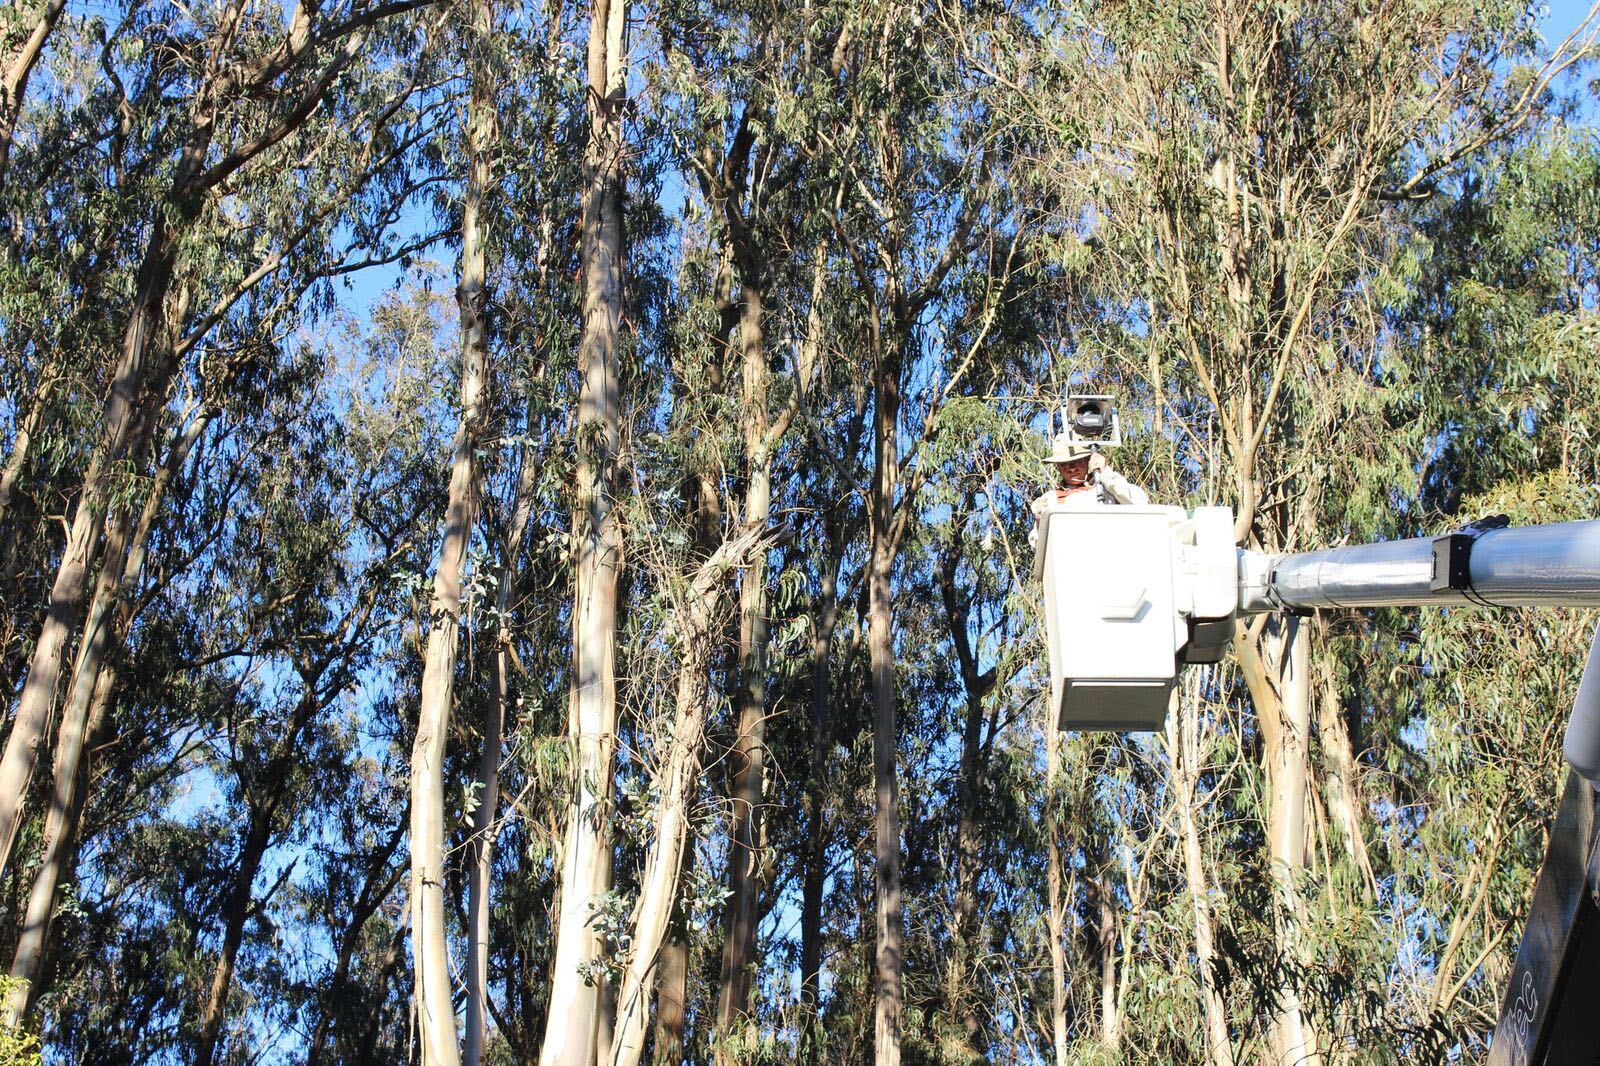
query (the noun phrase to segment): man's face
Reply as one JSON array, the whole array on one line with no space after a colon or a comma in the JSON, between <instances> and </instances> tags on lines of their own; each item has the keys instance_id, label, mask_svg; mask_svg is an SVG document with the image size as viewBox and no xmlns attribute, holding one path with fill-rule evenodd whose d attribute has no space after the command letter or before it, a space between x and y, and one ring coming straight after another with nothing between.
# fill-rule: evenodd
<instances>
[{"instance_id":1,"label":"man's face","mask_svg":"<svg viewBox=\"0 0 1600 1066\"><path fill-rule=\"evenodd\" d=\"M1088 469L1088 456L1068 462L1057 464L1060 473L1062 484L1069 487L1080 487L1086 484Z\"/></svg>"}]
</instances>

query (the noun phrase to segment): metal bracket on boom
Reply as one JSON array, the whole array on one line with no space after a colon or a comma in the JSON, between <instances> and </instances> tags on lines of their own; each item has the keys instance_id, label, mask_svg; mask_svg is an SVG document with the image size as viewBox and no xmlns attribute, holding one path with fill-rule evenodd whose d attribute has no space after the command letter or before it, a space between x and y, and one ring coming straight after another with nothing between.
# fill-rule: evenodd
<instances>
[{"instance_id":1,"label":"metal bracket on boom","mask_svg":"<svg viewBox=\"0 0 1600 1066\"><path fill-rule=\"evenodd\" d=\"M1476 538L1466 533L1451 533L1434 539L1432 543L1432 572L1429 591L1464 590L1470 587L1469 557L1472 543Z\"/></svg>"},{"instance_id":2,"label":"metal bracket on boom","mask_svg":"<svg viewBox=\"0 0 1600 1066\"><path fill-rule=\"evenodd\" d=\"M1509 516L1498 514L1481 519L1456 532L1434 538L1432 542L1432 570L1429 588L1431 592L1461 591L1468 599L1486 606L1491 606L1473 593L1470 557L1473 545L1484 533L1509 526Z\"/></svg>"}]
</instances>

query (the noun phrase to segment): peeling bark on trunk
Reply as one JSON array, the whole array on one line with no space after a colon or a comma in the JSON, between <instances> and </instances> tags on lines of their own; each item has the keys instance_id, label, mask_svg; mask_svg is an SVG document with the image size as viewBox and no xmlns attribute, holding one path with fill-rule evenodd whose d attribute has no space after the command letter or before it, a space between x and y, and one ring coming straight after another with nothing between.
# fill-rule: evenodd
<instances>
[{"instance_id":1,"label":"peeling bark on trunk","mask_svg":"<svg viewBox=\"0 0 1600 1066\"><path fill-rule=\"evenodd\" d=\"M1100 1042L1113 1059L1120 1055L1120 1033L1121 1027L1117 983L1118 916L1108 871L1114 860L1108 847L1101 852L1093 884L1093 891L1096 908L1096 938L1098 950L1100 1005Z\"/></svg>"},{"instance_id":2,"label":"peeling bark on trunk","mask_svg":"<svg viewBox=\"0 0 1600 1066\"><path fill-rule=\"evenodd\" d=\"M567 811L556 940L547 1022L539 1066L595 1066L602 1008L601 988L586 984L582 971L599 956L598 939L589 925L592 904L610 881L611 851L605 813L611 792L615 725L614 653L618 581L622 560L622 536L613 508L616 457L620 445L617 346L622 314L623 259L622 210L622 112L626 82L626 0L593 0L588 38L588 102L591 124L586 152L583 227L584 324L579 353L578 450L573 528L576 542L572 673L568 732L575 768L573 795Z\"/></svg>"},{"instance_id":3,"label":"peeling bark on trunk","mask_svg":"<svg viewBox=\"0 0 1600 1066\"><path fill-rule=\"evenodd\" d=\"M678 626L676 646L679 659L673 726L659 776L659 795L652 818L655 830L640 877L640 895L635 910L631 948L617 1001L617 1022L610 1066L637 1066L643 1054L649 1001L661 945L665 938L677 894L684 847L689 828L689 808L699 776L708 702L706 693L711 620L724 570L739 563L760 538L765 527L755 527L724 545L697 569L683 602L676 611Z\"/></svg>"},{"instance_id":4,"label":"peeling bark on trunk","mask_svg":"<svg viewBox=\"0 0 1600 1066\"><path fill-rule=\"evenodd\" d=\"M1322 669L1322 696L1318 709L1318 725L1329 811L1339 828L1346 855L1360 872L1369 899L1377 899L1376 877L1365 841L1361 815L1366 806L1360 782L1360 769L1330 663L1324 661Z\"/></svg>"},{"instance_id":5,"label":"peeling bark on trunk","mask_svg":"<svg viewBox=\"0 0 1600 1066\"><path fill-rule=\"evenodd\" d=\"M687 992L689 965L689 945L682 937L669 936L660 949L659 955L653 1062L654 1066L680 1066L685 1060L685 1035L687 1015Z\"/></svg>"},{"instance_id":6,"label":"peeling bark on trunk","mask_svg":"<svg viewBox=\"0 0 1600 1066\"><path fill-rule=\"evenodd\" d=\"M1303 960L1297 927L1301 909L1295 882L1306 861L1306 815L1310 697L1308 641L1301 618L1287 615L1273 620L1256 638L1241 626L1235 652L1256 708L1270 801L1266 819L1269 853L1276 900L1275 927L1284 976L1276 993L1279 1011L1273 1025L1274 1061L1283 1065L1318 1062L1315 1034L1300 1002L1297 983L1292 974Z\"/></svg>"}]
</instances>

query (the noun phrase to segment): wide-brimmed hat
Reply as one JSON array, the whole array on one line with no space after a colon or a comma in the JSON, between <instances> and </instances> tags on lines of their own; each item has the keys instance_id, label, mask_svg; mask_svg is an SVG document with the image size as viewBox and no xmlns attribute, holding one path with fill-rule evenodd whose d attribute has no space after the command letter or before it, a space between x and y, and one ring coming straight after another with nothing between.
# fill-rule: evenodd
<instances>
[{"instance_id":1,"label":"wide-brimmed hat","mask_svg":"<svg viewBox=\"0 0 1600 1066\"><path fill-rule=\"evenodd\" d=\"M1058 464L1072 462L1089 456L1094 452L1091 447L1080 442L1071 440L1065 433L1054 436L1051 452L1041 461L1046 464Z\"/></svg>"}]
</instances>

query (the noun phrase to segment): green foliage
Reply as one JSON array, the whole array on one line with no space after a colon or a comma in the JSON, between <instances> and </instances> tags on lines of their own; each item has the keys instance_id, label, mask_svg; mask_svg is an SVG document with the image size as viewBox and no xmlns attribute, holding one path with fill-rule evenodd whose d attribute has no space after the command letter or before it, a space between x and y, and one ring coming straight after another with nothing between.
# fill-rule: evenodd
<instances>
[{"instance_id":1,"label":"green foliage","mask_svg":"<svg viewBox=\"0 0 1600 1066\"><path fill-rule=\"evenodd\" d=\"M611 891L590 903L607 951L585 975L614 985L627 958L685 652L681 611L688 574L743 523L753 470L770 460L773 540L764 564L722 574L704 662L706 733L669 937L687 952L685 1062L872 1062L877 981L868 486L877 464L873 403L893 384L894 510L905 524L892 578L907 1066L1204 1061L1207 978L1217 990L1234 1062L1268 1061L1286 991L1298 995L1329 1063L1455 1062L1481 1053L1510 965L1562 768L1558 742L1594 617L1580 612L1334 611L1315 621L1305 854L1286 878L1272 863L1267 734L1235 661L1189 674L1171 737L1045 736L1046 676L1029 537L1048 412L1073 390L1117 393L1127 438L1113 462L1164 502L1244 507L1244 541L1281 551L1440 532L1492 512L1525 524L1600 516L1600 146L1588 115L1539 78L1538 26L1524 4L1447 0L931 5L664 0L630 9L617 513L623 540L614 777L591 782L611 843ZM192 1062L217 982L217 1061L390 1062L410 1054L405 782L432 590L461 371L454 256L464 192L465 8L430 5L323 39L264 86L200 99L207 64L257 61L283 46L291 4L190 8L128 0L60 15L17 113L0 217L0 427L10 494L0 506L0 679L20 688L50 597L151 249L170 236L172 280L159 303L137 433L106 467L103 525L154 502L144 571L115 597L108 697L88 751L86 797L27 1027L0 1035L0 1061ZM465 900L484 722L506 693L488 956L492 1064L538 1059L570 796L576 418L587 220L585 6L554 2L498 10L490 44L499 136L487 198L491 366L446 768L447 899ZM756 986L748 1016L718 1023L740 694L740 593L756 580L768 629ZM39 862L55 750L46 749L0 905L0 943L15 944ZM204 194L172 185L191 144L208 165L252 145L253 159ZM308 112L292 111L343 42L355 49ZM508 544L524 472L529 533ZM815 1005L802 992L806 951L821 958ZM322 29L364 7L307 6ZM9 42L39 5L4 10ZM451 902L452 951L467 936ZM191 453L174 444L205 418Z\"/></svg>"},{"instance_id":2,"label":"green foliage","mask_svg":"<svg viewBox=\"0 0 1600 1066\"><path fill-rule=\"evenodd\" d=\"M40 1066L42 1060L38 1036L23 1027L0 1026L0 1066ZM9 1001L25 983L16 978L0 977L0 999Z\"/></svg>"}]
</instances>

